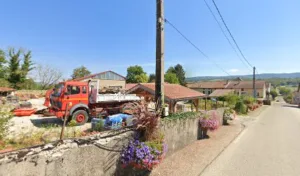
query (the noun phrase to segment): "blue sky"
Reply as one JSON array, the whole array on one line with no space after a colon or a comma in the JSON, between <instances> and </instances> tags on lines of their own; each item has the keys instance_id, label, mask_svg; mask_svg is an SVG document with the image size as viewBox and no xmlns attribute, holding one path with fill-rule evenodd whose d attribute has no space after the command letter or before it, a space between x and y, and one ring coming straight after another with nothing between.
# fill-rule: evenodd
<instances>
[{"instance_id":1,"label":"blue sky","mask_svg":"<svg viewBox=\"0 0 300 176\"><path fill-rule=\"evenodd\" d=\"M47 64L62 70L66 78L70 76L74 68L83 65L94 73L109 70L113 70L126 76L126 68L131 65L142 65L147 73L154 73L155 67L155 0L99 0L77 1L66 0L62 1L56 0L2 0L0 15L0 48L5 49L9 47L20 47L32 50L33 59L36 63ZM215 0L219 7L228 25L245 55L251 64L255 65L260 73L283 72L293 72L300 71L299 65L300 45L300 2L296 0L229 0L225 1ZM202 0L165 0L165 17L169 20L212 59L232 74L249 74L251 71L243 65L227 42L207 8ZM206 59L166 23L165 30L165 69L180 62L186 70L188 76L225 75L212 62ZM212 7L211 0L207 0Z\"/></svg>"}]
</instances>

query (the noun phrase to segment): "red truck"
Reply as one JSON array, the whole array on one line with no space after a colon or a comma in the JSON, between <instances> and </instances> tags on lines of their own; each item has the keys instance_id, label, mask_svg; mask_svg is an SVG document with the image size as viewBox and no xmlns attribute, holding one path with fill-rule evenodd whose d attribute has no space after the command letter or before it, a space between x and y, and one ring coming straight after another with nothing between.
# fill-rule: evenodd
<instances>
[{"instance_id":1,"label":"red truck","mask_svg":"<svg viewBox=\"0 0 300 176\"><path fill-rule=\"evenodd\" d=\"M90 117L98 117L100 114L105 113L111 114L118 111L122 105L126 103L136 101L140 101L140 98L134 94L124 94L120 93L104 94L99 94L99 80L93 80L86 82L70 81L62 82L56 85L55 89L47 91L48 96L46 98L45 105L48 105L49 109L49 112L54 114L58 118L63 118L65 115L67 105L68 103L68 108L67 112L68 117L68 121L74 119L77 123L77 125L82 125L86 123ZM50 100L50 105L48 104L47 99Z\"/></svg>"}]
</instances>

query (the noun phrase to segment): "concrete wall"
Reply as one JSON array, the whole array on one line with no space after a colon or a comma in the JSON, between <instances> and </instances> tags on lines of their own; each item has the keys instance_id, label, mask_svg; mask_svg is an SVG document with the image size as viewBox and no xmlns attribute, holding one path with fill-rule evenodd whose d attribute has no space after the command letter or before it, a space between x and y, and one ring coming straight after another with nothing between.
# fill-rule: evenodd
<instances>
[{"instance_id":1,"label":"concrete wall","mask_svg":"<svg viewBox=\"0 0 300 176\"><path fill-rule=\"evenodd\" d=\"M120 157L120 152L123 146L128 144L128 140L132 138L133 131L124 131L117 134L112 134L112 132L79 140L67 140L62 144L57 145L56 143L25 149L18 151L4 154L0 154L0 176L17 176L21 175L40 176L63 176L67 175L71 176L84 175L95 175L99 176L104 175L116 175L118 166L118 160Z\"/></svg>"},{"instance_id":2,"label":"concrete wall","mask_svg":"<svg viewBox=\"0 0 300 176\"><path fill-rule=\"evenodd\" d=\"M160 128L165 136L165 140L167 145L168 145L168 149L167 156L171 155L175 152L192 143L198 139L198 122L199 118L190 118L186 119L166 120L162 120L161 124L161 128Z\"/></svg>"},{"instance_id":3,"label":"concrete wall","mask_svg":"<svg viewBox=\"0 0 300 176\"><path fill-rule=\"evenodd\" d=\"M123 147L127 145L129 140L132 139L133 131L127 130L123 130L121 131L102 133L98 135L80 139L65 140L63 144L53 143L2 154L0 154L0 176L17 176L22 175L29 176L66 176L88 175L107 176L114 175L118 176L129 175L134 175L131 170L122 170L119 163L120 153ZM165 135L165 140L168 146L168 151L167 156L171 155L177 151L194 142L199 139L198 117L193 118L172 120L162 120L160 128ZM217 112L220 118L220 124L222 124L222 120L224 108L219 108Z\"/></svg>"},{"instance_id":4,"label":"concrete wall","mask_svg":"<svg viewBox=\"0 0 300 176\"><path fill-rule=\"evenodd\" d=\"M188 145L198 140L199 140L200 134L201 132L198 127L199 121L199 117L194 117L196 118L179 119L173 120L162 120L160 128L165 136L165 140L168 146L168 151L167 156L169 156ZM223 116L224 110L227 108L217 108L219 109L215 110L219 118L219 124L222 125L223 120ZM214 111L210 111L209 113L210 113Z\"/></svg>"}]
</instances>

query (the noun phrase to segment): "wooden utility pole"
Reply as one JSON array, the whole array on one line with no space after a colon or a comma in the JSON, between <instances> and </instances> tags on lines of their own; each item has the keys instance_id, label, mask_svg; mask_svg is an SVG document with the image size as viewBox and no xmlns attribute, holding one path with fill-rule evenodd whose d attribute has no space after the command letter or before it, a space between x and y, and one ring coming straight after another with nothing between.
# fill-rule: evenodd
<instances>
[{"instance_id":1,"label":"wooden utility pole","mask_svg":"<svg viewBox=\"0 0 300 176\"><path fill-rule=\"evenodd\" d=\"M156 0L157 4L157 8L156 29L156 70L155 89L155 101L156 101L158 110L162 108L164 104L164 15L163 0Z\"/></svg>"},{"instance_id":2,"label":"wooden utility pole","mask_svg":"<svg viewBox=\"0 0 300 176\"><path fill-rule=\"evenodd\" d=\"M253 97L256 98L256 89L255 78L256 80L255 76L255 72L256 68L254 66L253 68Z\"/></svg>"}]
</instances>

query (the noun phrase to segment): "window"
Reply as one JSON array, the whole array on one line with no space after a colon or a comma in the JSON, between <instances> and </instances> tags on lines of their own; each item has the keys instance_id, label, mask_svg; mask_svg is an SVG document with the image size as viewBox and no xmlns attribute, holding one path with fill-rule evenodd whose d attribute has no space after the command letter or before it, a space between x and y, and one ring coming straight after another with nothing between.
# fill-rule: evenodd
<instances>
[{"instance_id":1,"label":"window","mask_svg":"<svg viewBox=\"0 0 300 176\"><path fill-rule=\"evenodd\" d=\"M241 91L244 91L244 88L242 88Z\"/></svg>"},{"instance_id":2,"label":"window","mask_svg":"<svg viewBox=\"0 0 300 176\"><path fill-rule=\"evenodd\" d=\"M67 91L69 95L79 94L80 92L80 87L78 86L72 86L68 85L67 88L68 91Z\"/></svg>"},{"instance_id":3,"label":"window","mask_svg":"<svg viewBox=\"0 0 300 176\"><path fill-rule=\"evenodd\" d=\"M87 92L86 86L83 86L82 89L82 93L84 94L88 93Z\"/></svg>"},{"instance_id":4,"label":"window","mask_svg":"<svg viewBox=\"0 0 300 176\"><path fill-rule=\"evenodd\" d=\"M259 92L257 92L257 97L259 97Z\"/></svg>"}]
</instances>

